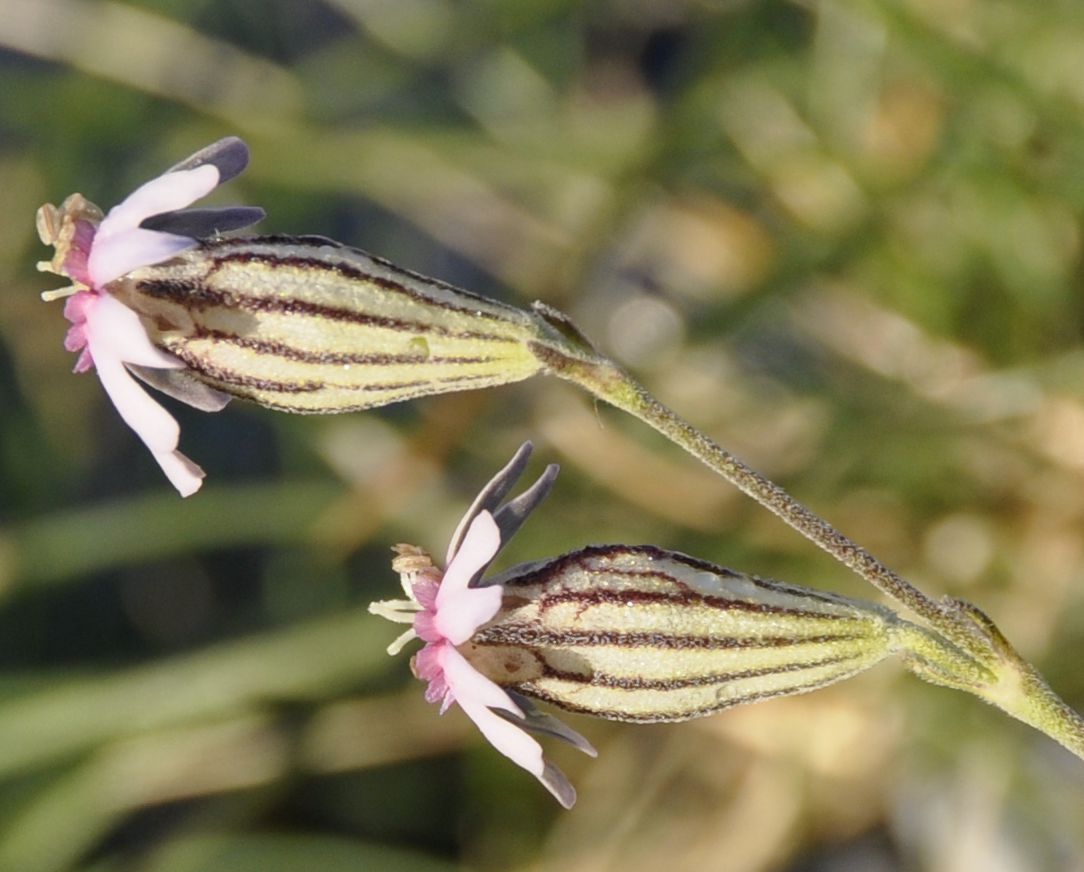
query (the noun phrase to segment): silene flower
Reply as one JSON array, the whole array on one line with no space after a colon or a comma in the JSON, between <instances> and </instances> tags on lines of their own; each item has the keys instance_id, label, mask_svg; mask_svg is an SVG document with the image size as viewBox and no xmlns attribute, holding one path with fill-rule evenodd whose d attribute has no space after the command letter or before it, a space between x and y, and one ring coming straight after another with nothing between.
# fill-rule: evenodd
<instances>
[{"instance_id":1,"label":"silene flower","mask_svg":"<svg viewBox=\"0 0 1084 872\"><path fill-rule=\"evenodd\" d=\"M122 418L143 439L178 490L186 496L199 488L203 472L178 451L178 424L134 382L130 375L201 410L218 411L234 396L277 410L305 414L344 413L434 394L504 385L548 371L562 348L582 363L592 359L566 319L540 303L528 311L413 273L363 251L319 236L222 236L262 219L259 208L193 209L184 208L245 169L250 155L241 139L228 138L212 144L146 184L106 214L77 193L58 207L46 204L38 210L37 225L42 241L56 247L54 258L37 266L71 279L71 286L42 294L46 301L71 296L65 311L72 324L65 346L80 353L75 371L95 368Z\"/></svg>"},{"instance_id":2,"label":"silene flower","mask_svg":"<svg viewBox=\"0 0 1084 872\"><path fill-rule=\"evenodd\" d=\"M393 566L400 576L407 599L372 603L369 611L391 620L413 625L388 648L390 654L396 654L415 637L426 643L411 660L415 676L427 682L426 700L441 705L441 715L455 702L495 748L535 776L565 808L571 808L576 798L575 790L560 770L544 759L541 747L528 731L563 739L593 757L597 753L587 740L556 719L535 709L528 700L496 684L476 669L459 649L499 612L502 602L502 589L498 586L480 586L481 577L500 549L549 491L558 469L551 465L532 487L511 502L499 505L523 470L532 447L527 443L483 490L460 522L449 546L444 571L436 567L428 554L413 546L399 544Z\"/></svg>"},{"instance_id":3,"label":"silene flower","mask_svg":"<svg viewBox=\"0 0 1084 872\"><path fill-rule=\"evenodd\" d=\"M185 497L200 489L204 472L178 450L179 428L176 420L135 381L133 374L162 391L203 410L218 411L230 398L192 378L182 361L152 344L145 321L113 294L117 282L133 270L168 260L199 244L199 239L250 225L264 216L262 210L247 207L189 210L184 208L243 170L248 161L247 147L237 138L225 138L200 151L163 174L141 186L106 214L79 194L70 195L59 208L47 203L37 211L37 229L43 243L56 247L53 259L38 264L39 270L52 272L72 280L71 286L42 294L47 301L67 297L64 313L71 324L64 343L67 350L80 353L74 371L83 373L93 368L122 419L141 438L176 489Z\"/></svg>"},{"instance_id":4,"label":"silene flower","mask_svg":"<svg viewBox=\"0 0 1084 872\"><path fill-rule=\"evenodd\" d=\"M426 643L411 663L416 676L428 682L427 700L447 706L456 701L496 748L536 775L567 808L576 794L561 774L543 761L539 747L523 730L535 730L564 738L593 755L587 741L533 707L530 697L569 711L610 720L640 723L677 722L708 715L736 705L807 692L847 678L897 653L919 677L952 687L985 680L981 667L955 645L877 604L736 572L693 557L647 545L594 545L548 560L520 565L485 580L482 576L500 548L551 487L558 469L553 465L523 496L496 508L526 464L528 443L481 493L454 534L443 573L418 547L399 545L394 563L409 599L370 605L374 614L413 624L388 650L395 654L414 637Z\"/></svg>"}]
</instances>

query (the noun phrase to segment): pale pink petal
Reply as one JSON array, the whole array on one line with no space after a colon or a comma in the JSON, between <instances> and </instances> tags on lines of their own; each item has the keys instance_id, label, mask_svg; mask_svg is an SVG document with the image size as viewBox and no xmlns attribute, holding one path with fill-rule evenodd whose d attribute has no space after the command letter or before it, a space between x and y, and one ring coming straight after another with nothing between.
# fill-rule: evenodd
<instances>
[{"instance_id":1,"label":"pale pink petal","mask_svg":"<svg viewBox=\"0 0 1084 872\"><path fill-rule=\"evenodd\" d=\"M436 609L436 599L439 588L440 582L429 577L423 577L411 584L411 592L415 601L424 609L432 611Z\"/></svg>"},{"instance_id":2,"label":"pale pink petal","mask_svg":"<svg viewBox=\"0 0 1084 872\"><path fill-rule=\"evenodd\" d=\"M460 704L475 704L493 708L499 708L519 716L523 713L506 692L476 669L455 647L449 644L442 644L435 654L449 686Z\"/></svg>"},{"instance_id":3,"label":"pale pink petal","mask_svg":"<svg viewBox=\"0 0 1084 872\"><path fill-rule=\"evenodd\" d=\"M103 386L121 417L146 445L170 481L182 496L188 496L200 489L204 475L202 469L176 450L179 437L179 427L175 419L143 390L127 370L122 362L107 351L103 353L90 345L97 371Z\"/></svg>"},{"instance_id":4,"label":"pale pink petal","mask_svg":"<svg viewBox=\"0 0 1084 872\"><path fill-rule=\"evenodd\" d=\"M85 324L82 323L73 324L67 332L63 344L66 351L75 352L82 350L86 346L87 342Z\"/></svg>"},{"instance_id":5,"label":"pale pink petal","mask_svg":"<svg viewBox=\"0 0 1084 872\"><path fill-rule=\"evenodd\" d=\"M101 288L118 278L138 268L158 263L195 246L198 240L187 237L161 232L135 228L108 238L95 240L88 263L88 272L94 287Z\"/></svg>"},{"instance_id":6,"label":"pale pink petal","mask_svg":"<svg viewBox=\"0 0 1084 872\"><path fill-rule=\"evenodd\" d=\"M443 645L439 655L444 677L456 701L492 745L500 752L537 777L541 776L545 766L540 744L519 727L494 713L491 708L499 708L521 717L522 712L502 689L475 669L459 652L449 645Z\"/></svg>"},{"instance_id":7,"label":"pale pink petal","mask_svg":"<svg viewBox=\"0 0 1084 872\"><path fill-rule=\"evenodd\" d=\"M493 559L500 547L500 532L491 514L487 511L482 511L473 520L456 555L446 568L440 586L436 600L438 611L449 598L466 589L470 578Z\"/></svg>"},{"instance_id":8,"label":"pale pink petal","mask_svg":"<svg viewBox=\"0 0 1084 872\"><path fill-rule=\"evenodd\" d=\"M413 670L417 678L429 682L424 696L427 702L434 703L438 701L442 701L441 715L454 700L454 696L451 692L446 680L441 662L442 648L447 647L445 643L426 644L414 657L412 661Z\"/></svg>"},{"instance_id":9,"label":"pale pink petal","mask_svg":"<svg viewBox=\"0 0 1084 872\"><path fill-rule=\"evenodd\" d=\"M441 606L434 615L433 626L440 636L455 645L459 645L467 641L475 633L478 628L490 620L499 611L502 597L502 590L499 585L482 588L464 590Z\"/></svg>"},{"instance_id":10,"label":"pale pink petal","mask_svg":"<svg viewBox=\"0 0 1084 872\"><path fill-rule=\"evenodd\" d=\"M440 635L456 645L461 644L471 637L478 627L490 620L499 611L502 593L499 586L472 589L467 587L469 580L492 560L500 546L500 532L491 514L484 510L474 519L452 563L447 568L436 597L436 609L433 626Z\"/></svg>"},{"instance_id":11,"label":"pale pink petal","mask_svg":"<svg viewBox=\"0 0 1084 872\"><path fill-rule=\"evenodd\" d=\"M108 354L125 362L148 367L174 369L183 367L183 363L176 358L160 350L152 344L142 323L135 312L107 293L101 292L95 295L97 299L86 304L83 308L85 318L87 339L94 347L93 353L97 356L99 349L108 349Z\"/></svg>"},{"instance_id":12,"label":"pale pink petal","mask_svg":"<svg viewBox=\"0 0 1084 872\"><path fill-rule=\"evenodd\" d=\"M474 723L493 747L517 764L538 778L542 776L545 766L542 749L539 743L522 729L486 708L460 702L461 708Z\"/></svg>"},{"instance_id":13,"label":"pale pink petal","mask_svg":"<svg viewBox=\"0 0 1084 872\"><path fill-rule=\"evenodd\" d=\"M87 263L87 271L95 287L100 288L117 278L139 267L160 262L196 244L196 240L172 234L140 229L139 224L148 217L184 207L212 191L219 181L219 170L212 164L206 164L194 169L167 173L146 183L113 208L98 227Z\"/></svg>"},{"instance_id":14,"label":"pale pink petal","mask_svg":"<svg viewBox=\"0 0 1084 872\"><path fill-rule=\"evenodd\" d=\"M436 616L434 612L430 611L420 611L415 616L413 622L413 628L418 638L429 643L436 643L440 641L444 638L436 624Z\"/></svg>"},{"instance_id":15,"label":"pale pink petal","mask_svg":"<svg viewBox=\"0 0 1084 872\"><path fill-rule=\"evenodd\" d=\"M174 451L166 453L152 453L154 457L171 483L178 491L182 497L190 496L199 490L202 485L205 474L202 469L179 451Z\"/></svg>"},{"instance_id":16,"label":"pale pink petal","mask_svg":"<svg viewBox=\"0 0 1084 872\"><path fill-rule=\"evenodd\" d=\"M123 420L142 440L154 454L168 454L176 450L179 439L179 426L173 417L147 394L108 347L99 348L92 337L90 347L100 380L115 407Z\"/></svg>"},{"instance_id":17,"label":"pale pink petal","mask_svg":"<svg viewBox=\"0 0 1084 872\"><path fill-rule=\"evenodd\" d=\"M211 192L218 184L220 176L218 168L213 164L204 164L196 168L165 173L145 183L134 191L123 201L111 209L98 228L98 238L106 237L138 227L141 222L151 216L183 208Z\"/></svg>"},{"instance_id":18,"label":"pale pink petal","mask_svg":"<svg viewBox=\"0 0 1084 872\"><path fill-rule=\"evenodd\" d=\"M80 291L67 298L63 311L63 316L74 325L79 325L86 321L88 308L92 308L98 297L97 293L90 291Z\"/></svg>"}]
</instances>

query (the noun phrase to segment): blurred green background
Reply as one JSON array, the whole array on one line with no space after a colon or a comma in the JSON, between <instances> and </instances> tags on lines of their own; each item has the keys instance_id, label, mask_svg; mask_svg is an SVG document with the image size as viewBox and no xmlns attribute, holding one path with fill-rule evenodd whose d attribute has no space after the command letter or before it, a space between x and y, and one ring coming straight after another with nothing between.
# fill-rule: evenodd
<instances>
[{"instance_id":1,"label":"blurred green background","mask_svg":"<svg viewBox=\"0 0 1084 872\"><path fill-rule=\"evenodd\" d=\"M987 0L610 2L401 0L80 2L76 0L0 0L0 848L3 872L202 872L386 870L990 870L1084 869L1084 763L977 701L920 683L890 664L830 689L665 728L570 720L601 749L597 762L548 747L581 791L576 810L564 813L530 777L490 750L457 709L438 719L402 658L382 653L397 629L364 613L368 600L396 595L388 547L402 540L442 551L461 510L524 437L564 470L555 492L502 558L502 566L604 541L656 543L750 572L874 599L874 592L660 438L550 379L337 418L293 418L237 403L214 417L178 407L183 449L209 472L202 493L179 500L91 376L71 377L60 304L37 299L59 280L35 273L34 209L77 190L104 207L208 141L241 134L253 148L253 166L213 198L265 206L264 232L323 233L445 280L522 305L539 298L565 310L667 402L927 590L967 597L989 612L1074 707L1084 709L1084 376L1081 236L1084 178L1084 4Z\"/></svg>"}]
</instances>

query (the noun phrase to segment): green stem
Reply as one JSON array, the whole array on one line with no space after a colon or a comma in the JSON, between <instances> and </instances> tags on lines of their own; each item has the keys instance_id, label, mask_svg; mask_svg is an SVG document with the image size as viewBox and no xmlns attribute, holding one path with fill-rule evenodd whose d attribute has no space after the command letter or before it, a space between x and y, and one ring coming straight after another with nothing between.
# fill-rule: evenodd
<instances>
[{"instance_id":1,"label":"green stem","mask_svg":"<svg viewBox=\"0 0 1084 872\"><path fill-rule=\"evenodd\" d=\"M979 653L971 628L946 611L935 601L886 566L870 553L796 500L783 489L730 453L656 399L629 374L593 350L536 344L533 350L555 375L579 385L595 396L643 421L708 466L875 587L909 608L962 648L973 653Z\"/></svg>"},{"instance_id":2,"label":"green stem","mask_svg":"<svg viewBox=\"0 0 1084 872\"><path fill-rule=\"evenodd\" d=\"M996 663L994 670L997 680L979 688L967 688L984 700L1054 739L1084 760L1084 718L1057 696L1038 671L1017 652L990 618L977 607L963 600L947 599L944 604L945 611L952 610L964 621L970 621Z\"/></svg>"},{"instance_id":3,"label":"green stem","mask_svg":"<svg viewBox=\"0 0 1084 872\"><path fill-rule=\"evenodd\" d=\"M952 605L964 620L971 620L987 642L987 662L982 664L936 633L902 620L893 625L891 631L894 646L912 673L930 683L971 693L1058 742L1078 757L1084 760L1084 718L1058 697L1034 667L1015 651L989 618L973 605L953 600ZM994 654L994 662L990 664L990 654Z\"/></svg>"},{"instance_id":4,"label":"green stem","mask_svg":"<svg viewBox=\"0 0 1084 872\"><path fill-rule=\"evenodd\" d=\"M1016 692L1009 700L1007 704L999 699L988 700L1012 716L1054 739L1084 761L1084 718L1061 699L1049 686L1035 668L1022 659L1017 675L1020 683Z\"/></svg>"},{"instance_id":5,"label":"green stem","mask_svg":"<svg viewBox=\"0 0 1084 872\"><path fill-rule=\"evenodd\" d=\"M785 490L741 461L661 403L625 371L599 353L563 314L538 304L535 311L558 333L531 343L531 350L550 372L587 390L594 396L640 419L711 468L862 578L924 619L936 633L902 620L894 631L895 643L911 672L933 683L970 692L1059 742L1078 757L1084 760L1084 719L1053 692L1037 670L1021 657L984 613L969 603L951 598L935 601L788 494Z\"/></svg>"}]
</instances>

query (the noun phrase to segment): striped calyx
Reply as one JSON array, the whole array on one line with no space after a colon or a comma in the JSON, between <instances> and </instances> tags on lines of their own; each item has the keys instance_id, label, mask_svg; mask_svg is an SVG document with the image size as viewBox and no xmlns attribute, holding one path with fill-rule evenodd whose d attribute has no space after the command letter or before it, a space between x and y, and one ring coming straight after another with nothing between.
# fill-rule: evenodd
<instances>
[{"instance_id":1,"label":"striped calyx","mask_svg":"<svg viewBox=\"0 0 1084 872\"><path fill-rule=\"evenodd\" d=\"M533 314L406 271L369 254L320 237L259 237L247 239L212 239L167 263L133 271L116 289L114 294L145 317L154 332L155 342L186 363L192 373L211 387L281 410L304 413L348 412L431 394L497 385L525 379L543 369L529 344L547 339L548 326Z\"/></svg>"},{"instance_id":2,"label":"striped calyx","mask_svg":"<svg viewBox=\"0 0 1084 872\"><path fill-rule=\"evenodd\" d=\"M620 721L653 722L682 721L742 703L809 691L846 678L872 666L896 650L898 630L908 625L889 610L869 603L734 572L694 558L650 546L592 546L543 563L518 567L490 582L504 585L503 609L461 649L475 667L502 686L568 710Z\"/></svg>"}]
</instances>

